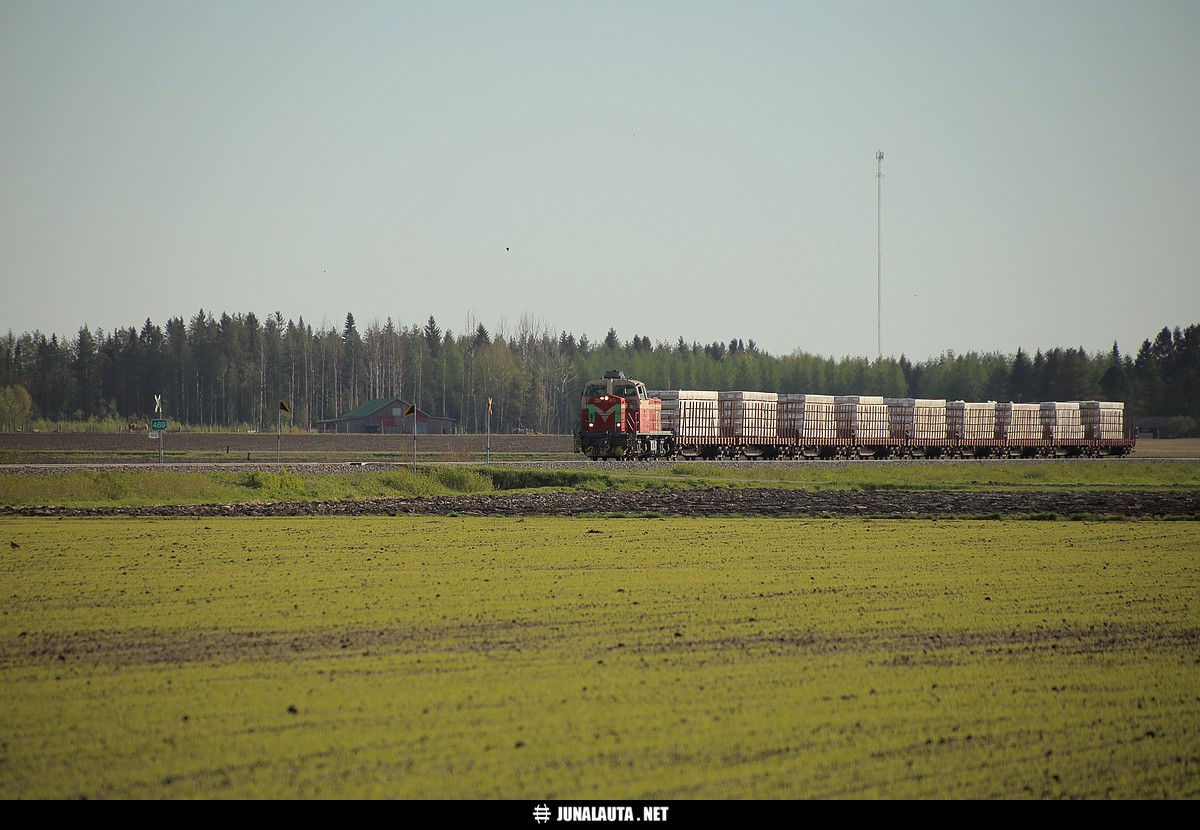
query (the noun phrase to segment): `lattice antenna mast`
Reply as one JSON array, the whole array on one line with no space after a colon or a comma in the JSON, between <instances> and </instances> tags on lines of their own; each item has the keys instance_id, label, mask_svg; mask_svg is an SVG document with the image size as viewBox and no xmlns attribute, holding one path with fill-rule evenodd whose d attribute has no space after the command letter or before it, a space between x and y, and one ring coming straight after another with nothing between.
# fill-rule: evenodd
<instances>
[{"instance_id":1,"label":"lattice antenna mast","mask_svg":"<svg viewBox=\"0 0 1200 830\"><path fill-rule=\"evenodd\" d=\"M882 189L882 161L885 155L881 150L876 153L877 165L877 354L878 360L882 359L881 321L882 317L882 265L881 242L881 211Z\"/></svg>"}]
</instances>

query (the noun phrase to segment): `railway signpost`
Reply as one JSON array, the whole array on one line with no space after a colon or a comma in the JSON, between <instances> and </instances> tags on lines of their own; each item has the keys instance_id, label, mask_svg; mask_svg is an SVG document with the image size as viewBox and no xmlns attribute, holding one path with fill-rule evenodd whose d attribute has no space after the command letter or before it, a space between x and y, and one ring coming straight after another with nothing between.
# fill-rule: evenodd
<instances>
[{"instance_id":1,"label":"railway signpost","mask_svg":"<svg viewBox=\"0 0 1200 830\"><path fill-rule=\"evenodd\" d=\"M167 419L159 417L151 419L150 426L153 434L156 433L158 439L160 455L160 464L164 462L163 434L167 427ZM161 394L154 394L155 406L154 411L156 415L163 415Z\"/></svg>"}]
</instances>

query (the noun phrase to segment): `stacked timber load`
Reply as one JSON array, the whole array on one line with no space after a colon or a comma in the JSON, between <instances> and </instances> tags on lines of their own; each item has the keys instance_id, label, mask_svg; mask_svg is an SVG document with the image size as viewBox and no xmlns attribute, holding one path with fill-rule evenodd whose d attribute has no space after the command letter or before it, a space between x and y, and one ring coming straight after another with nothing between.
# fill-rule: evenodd
<instances>
[{"instance_id":1,"label":"stacked timber load","mask_svg":"<svg viewBox=\"0 0 1200 830\"><path fill-rule=\"evenodd\" d=\"M778 419L778 393L736 391L719 393L721 421L721 436L729 439L758 441L775 439Z\"/></svg>"},{"instance_id":2,"label":"stacked timber load","mask_svg":"<svg viewBox=\"0 0 1200 830\"><path fill-rule=\"evenodd\" d=\"M996 406L996 437L1001 440L1006 440L1011 443L1022 443L1041 440L1043 436L1041 417L1041 405L1036 403L999 402Z\"/></svg>"},{"instance_id":3,"label":"stacked timber load","mask_svg":"<svg viewBox=\"0 0 1200 830\"><path fill-rule=\"evenodd\" d=\"M1079 405L1084 438L1088 440L1118 440L1124 438L1124 404L1120 402L1082 401Z\"/></svg>"},{"instance_id":4,"label":"stacked timber load","mask_svg":"<svg viewBox=\"0 0 1200 830\"><path fill-rule=\"evenodd\" d=\"M787 441L822 440L836 438L836 402L834 396L826 395L788 393L779 396L778 405L779 429L780 438Z\"/></svg>"},{"instance_id":5,"label":"stacked timber load","mask_svg":"<svg viewBox=\"0 0 1200 830\"><path fill-rule=\"evenodd\" d=\"M947 405L947 438L973 442L995 440L997 403L993 401L982 402L949 401Z\"/></svg>"},{"instance_id":6,"label":"stacked timber load","mask_svg":"<svg viewBox=\"0 0 1200 830\"><path fill-rule=\"evenodd\" d=\"M1084 435L1079 402L1042 402L1040 406L1043 434L1044 438L1055 441L1075 441L1082 440Z\"/></svg>"},{"instance_id":7,"label":"stacked timber load","mask_svg":"<svg viewBox=\"0 0 1200 830\"><path fill-rule=\"evenodd\" d=\"M946 434L946 400L937 399L886 398L889 421L889 430L891 438L899 440L911 440L925 442L935 442L943 440Z\"/></svg>"},{"instance_id":8,"label":"stacked timber load","mask_svg":"<svg viewBox=\"0 0 1200 830\"><path fill-rule=\"evenodd\" d=\"M662 429L674 432L679 439L716 440L719 435L719 408L718 393L714 391L672 390L650 392L652 397L659 398L662 402Z\"/></svg>"},{"instance_id":9,"label":"stacked timber load","mask_svg":"<svg viewBox=\"0 0 1200 830\"><path fill-rule=\"evenodd\" d=\"M882 396L836 396L837 418L837 438L848 439L861 443L865 442L886 441L889 435L889 423L888 408Z\"/></svg>"}]
</instances>

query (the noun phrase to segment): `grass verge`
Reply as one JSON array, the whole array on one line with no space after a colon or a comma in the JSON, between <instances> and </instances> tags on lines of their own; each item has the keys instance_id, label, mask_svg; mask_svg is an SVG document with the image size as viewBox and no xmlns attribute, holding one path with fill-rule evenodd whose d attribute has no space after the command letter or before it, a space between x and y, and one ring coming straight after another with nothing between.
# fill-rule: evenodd
<instances>
[{"instance_id":1,"label":"grass verge","mask_svg":"<svg viewBox=\"0 0 1200 830\"><path fill-rule=\"evenodd\" d=\"M761 487L818 490L836 489L879 490L1042 490L1051 489L1200 490L1200 463L1188 461L1136 462L1122 461L962 464L897 465L878 462L789 466L685 463L652 468L611 466L603 469L553 469L494 464L474 465L396 465L389 470L340 473L307 473L303 465L245 472L174 472L149 469L129 471L63 471L32 475L13 473L0 474L0 506L138 506L161 504L242 503L268 501L328 501L394 497L424 497L505 491L684 489L714 487Z\"/></svg>"}]
</instances>

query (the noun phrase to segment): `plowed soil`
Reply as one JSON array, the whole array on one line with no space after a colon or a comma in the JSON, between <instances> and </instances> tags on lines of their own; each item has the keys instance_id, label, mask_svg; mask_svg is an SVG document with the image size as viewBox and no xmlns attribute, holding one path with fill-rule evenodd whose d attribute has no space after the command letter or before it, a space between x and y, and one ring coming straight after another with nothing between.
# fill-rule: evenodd
<instances>
[{"instance_id":1,"label":"plowed soil","mask_svg":"<svg viewBox=\"0 0 1200 830\"><path fill-rule=\"evenodd\" d=\"M575 516L601 515L687 516L912 517L1134 517L1138 518L1200 516L1200 497L1197 493L1082 491L1018 492L910 491L888 490L866 491L845 490L807 491L772 489L706 489L694 490L528 493L426 498L396 498L335 502L284 502L217 505L71 508L65 507L2 508L0 514L70 516L239 516L366 515Z\"/></svg>"}]
</instances>

